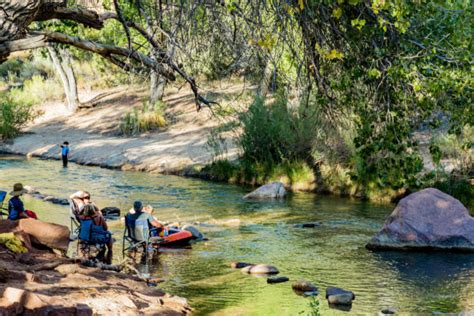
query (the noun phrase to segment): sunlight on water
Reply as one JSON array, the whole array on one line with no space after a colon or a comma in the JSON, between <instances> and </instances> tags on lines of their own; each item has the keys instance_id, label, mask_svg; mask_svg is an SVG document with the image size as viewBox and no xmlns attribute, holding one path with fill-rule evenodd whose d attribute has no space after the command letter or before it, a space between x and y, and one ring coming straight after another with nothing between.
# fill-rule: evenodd
<instances>
[{"instance_id":1,"label":"sunlight on water","mask_svg":"<svg viewBox=\"0 0 474 316\"><path fill-rule=\"evenodd\" d=\"M241 198L248 190L235 186L170 176L118 171L72 165L64 170L59 162L2 157L0 161L0 189L9 190L15 182L31 185L43 193L64 197L81 188L90 191L93 199L100 207L117 206L124 212L130 208L134 200L140 199L154 206L159 219L164 221L199 222L197 226L210 240L192 245L192 249L176 250L161 254L149 273L165 278L166 282L160 285L164 290L187 298L198 314L229 315L295 315L308 312L309 299L294 294L291 287L291 281L305 278L320 287L321 309L324 315L347 314L329 308L323 299L325 286L339 286L357 293L350 314L376 314L382 307L393 306L401 313L474 311L474 255L441 253L372 252L365 249L365 244L381 226L384 219L393 209L393 205L379 205L331 197L322 197L309 194L295 194L285 201L261 202L246 201ZM229 268L230 261L273 264L278 267L281 275L290 277L289 283L268 285L265 279L246 275ZM37 211L42 219L68 225L68 207L54 205L26 196L24 200L27 207ZM122 227L120 222L111 224L116 242L116 260L120 260ZM295 228L292 224L320 220L323 226L307 229Z\"/></svg>"}]
</instances>

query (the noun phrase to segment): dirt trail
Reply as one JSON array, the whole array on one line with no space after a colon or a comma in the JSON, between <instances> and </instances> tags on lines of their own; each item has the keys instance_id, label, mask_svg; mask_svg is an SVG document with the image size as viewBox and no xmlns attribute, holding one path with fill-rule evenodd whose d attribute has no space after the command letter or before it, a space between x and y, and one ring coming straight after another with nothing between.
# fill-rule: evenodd
<instances>
[{"instance_id":1,"label":"dirt trail","mask_svg":"<svg viewBox=\"0 0 474 316\"><path fill-rule=\"evenodd\" d=\"M67 140L71 145L71 161L81 164L123 169L165 173L175 173L194 165L208 164L212 157L206 145L210 129L222 123L206 108L197 113L194 98L190 92L173 88L168 89L164 102L168 105L165 114L170 124L162 130L133 137L125 137L117 136L118 129L122 116L133 107L139 107L146 98L146 90L122 87L113 89L98 95L90 95L85 98L94 100L96 107L79 110L76 114L67 113L63 104L45 104L42 108L44 114L33 122L24 132L27 132L10 143L0 143L0 150L4 152L58 159L60 151L59 144ZM241 92L242 86L230 85L219 88L219 95L225 98ZM237 151L230 138L226 140L229 158L236 157Z\"/></svg>"}]
</instances>

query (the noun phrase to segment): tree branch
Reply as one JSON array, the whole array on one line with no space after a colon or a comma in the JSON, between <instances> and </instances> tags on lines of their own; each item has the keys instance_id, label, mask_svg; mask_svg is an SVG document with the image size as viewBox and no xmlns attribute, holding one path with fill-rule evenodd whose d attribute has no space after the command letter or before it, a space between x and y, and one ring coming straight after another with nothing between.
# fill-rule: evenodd
<instances>
[{"instance_id":1,"label":"tree branch","mask_svg":"<svg viewBox=\"0 0 474 316\"><path fill-rule=\"evenodd\" d=\"M173 81L176 79L174 73L168 70L160 63L152 59L146 55L136 51L124 48L106 44L104 44L87 40L57 32L31 32L35 35L42 35L46 37L48 42L62 43L63 44L71 45L78 48L98 54L110 60L110 56L117 55L129 58L147 67L156 71L167 78L169 80Z\"/></svg>"},{"instance_id":2,"label":"tree branch","mask_svg":"<svg viewBox=\"0 0 474 316\"><path fill-rule=\"evenodd\" d=\"M68 8L61 6L55 3L50 3L42 6L40 10L36 16L35 15L34 21L45 21L53 19L67 20L71 20L82 24L89 27L96 29L101 29L103 26L103 22L100 18L99 14L94 11L82 8Z\"/></svg>"}]
</instances>

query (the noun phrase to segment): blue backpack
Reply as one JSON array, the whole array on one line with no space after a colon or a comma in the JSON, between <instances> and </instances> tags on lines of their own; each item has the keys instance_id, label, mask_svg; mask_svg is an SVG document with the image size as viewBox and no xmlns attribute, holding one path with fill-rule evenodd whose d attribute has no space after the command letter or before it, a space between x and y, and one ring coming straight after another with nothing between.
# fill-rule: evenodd
<instances>
[{"instance_id":1,"label":"blue backpack","mask_svg":"<svg viewBox=\"0 0 474 316\"><path fill-rule=\"evenodd\" d=\"M98 225L94 225L93 220L91 219L87 219L85 220L81 220L80 223L79 240L89 243L94 244L105 244L109 242L111 238L111 233L103 228L103 227Z\"/></svg>"}]
</instances>

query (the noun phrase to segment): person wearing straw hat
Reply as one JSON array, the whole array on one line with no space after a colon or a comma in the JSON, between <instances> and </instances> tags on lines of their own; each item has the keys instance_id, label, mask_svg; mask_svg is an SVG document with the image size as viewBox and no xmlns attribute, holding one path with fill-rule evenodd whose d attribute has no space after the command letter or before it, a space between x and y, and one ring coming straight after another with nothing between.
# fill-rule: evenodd
<instances>
[{"instance_id":1,"label":"person wearing straw hat","mask_svg":"<svg viewBox=\"0 0 474 316\"><path fill-rule=\"evenodd\" d=\"M28 192L22 187L24 186L20 183L16 183L13 187L13 191L9 193L11 197L8 204L8 214L9 212L8 219L11 220L18 220L22 218L27 218L28 216L26 215L23 202L20 200L20 196Z\"/></svg>"}]
</instances>

